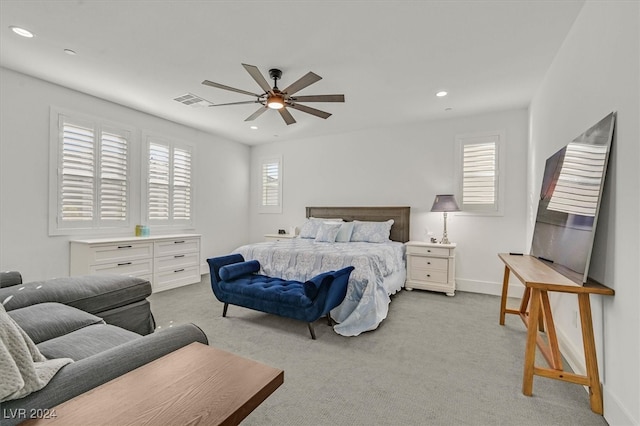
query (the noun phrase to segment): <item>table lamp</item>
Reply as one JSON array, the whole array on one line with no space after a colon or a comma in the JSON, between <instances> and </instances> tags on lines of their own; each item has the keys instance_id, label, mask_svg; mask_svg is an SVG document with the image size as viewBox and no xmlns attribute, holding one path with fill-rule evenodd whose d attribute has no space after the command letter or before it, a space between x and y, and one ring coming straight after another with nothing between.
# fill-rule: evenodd
<instances>
[{"instance_id":1,"label":"table lamp","mask_svg":"<svg viewBox=\"0 0 640 426\"><path fill-rule=\"evenodd\" d=\"M447 235L447 212L460 211L458 206L453 195L436 195L432 208L431 207L431 212L443 212L444 218L444 228L443 237L440 243L443 244L450 244Z\"/></svg>"}]
</instances>

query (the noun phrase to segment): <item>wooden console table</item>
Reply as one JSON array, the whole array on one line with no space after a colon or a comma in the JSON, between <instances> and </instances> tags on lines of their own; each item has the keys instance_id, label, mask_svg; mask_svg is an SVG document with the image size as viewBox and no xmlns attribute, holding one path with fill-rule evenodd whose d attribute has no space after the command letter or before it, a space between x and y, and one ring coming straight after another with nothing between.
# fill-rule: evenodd
<instances>
[{"instance_id":1,"label":"wooden console table","mask_svg":"<svg viewBox=\"0 0 640 426\"><path fill-rule=\"evenodd\" d=\"M599 414L603 414L603 404L594 339L590 299L590 294L613 295L614 290L592 281L582 285L582 280L569 270L558 271L558 265L552 268L546 263L532 256L520 255L498 254L499 258L505 263L500 312L500 325L504 325L506 314L518 314L527 327L527 338L525 351L523 385L522 389L523 395L532 396L533 376L536 375L583 385L589 388L591 410ZM572 293L577 295L579 308L586 368L586 376L576 374L564 371L548 296L548 292ZM514 274L525 287L519 310L507 309L506 304L510 272ZM539 367L535 365L536 345L538 346L550 368ZM546 341L537 331L546 331Z\"/></svg>"},{"instance_id":2,"label":"wooden console table","mask_svg":"<svg viewBox=\"0 0 640 426\"><path fill-rule=\"evenodd\" d=\"M199 343L192 343L70 400L48 411L56 417L30 420L24 425L78 425L82 424L101 425L237 425L283 383L284 371Z\"/></svg>"}]
</instances>

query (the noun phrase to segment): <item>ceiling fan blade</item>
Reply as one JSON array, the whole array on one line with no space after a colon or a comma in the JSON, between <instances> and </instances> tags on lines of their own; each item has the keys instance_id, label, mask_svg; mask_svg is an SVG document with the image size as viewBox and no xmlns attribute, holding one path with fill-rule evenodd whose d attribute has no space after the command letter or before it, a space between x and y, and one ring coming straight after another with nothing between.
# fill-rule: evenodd
<instances>
[{"instance_id":1,"label":"ceiling fan blade","mask_svg":"<svg viewBox=\"0 0 640 426\"><path fill-rule=\"evenodd\" d=\"M345 102L345 98L343 94L336 94L332 95L315 95L301 96L297 96L290 98L294 101L301 102Z\"/></svg>"},{"instance_id":2,"label":"ceiling fan blade","mask_svg":"<svg viewBox=\"0 0 640 426\"><path fill-rule=\"evenodd\" d=\"M283 119L286 123L288 125L290 125L296 123L296 121L290 113L286 108L282 108L278 110L278 111Z\"/></svg>"},{"instance_id":3,"label":"ceiling fan blade","mask_svg":"<svg viewBox=\"0 0 640 426\"><path fill-rule=\"evenodd\" d=\"M267 93L272 93L272 88L259 70L256 66L245 64L241 64L251 76L263 90Z\"/></svg>"},{"instance_id":4,"label":"ceiling fan blade","mask_svg":"<svg viewBox=\"0 0 640 426\"><path fill-rule=\"evenodd\" d=\"M281 91L290 96L297 92L314 83L322 79L323 78L312 72L308 72L308 73Z\"/></svg>"},{"instance_id":5,"label":"ceiling fan blade","mask_svg":"<svg viewBox=\"0 0 640 426\"><path fill-rule=\"evenodd\" d=\"M263 113L267 110L267 107L262 107L244 120L245 121L252 121L254 120Z\"/></svg>"},{"instance_id":6,"label":"ceiling fan blade","mask_svg":"<svg viewBox=\"0 0 640 426\"><path fill-rule=\"evenodd\" d=\"M325 119L331 116L333 114L323 111L303 105L297 104L289 104L289 106L293 108L321 118Z\"/></svg>"},{"instance_id":7,"label":"ceiling fan blade","mask_svg":"<svg viewBox=\"0 0 640 426\"><path fill-rule=\"evenodd\" d=\"M262 95L260 95L240 89L235 88L206 80L205 79L202 83L202 84L217 88L231 91L248 95L253 96L259 97Z\"/></svg>"},{"instance_id":8,"label":"ceiling fan blade","mask_svg":"<svg viewBox=\"0 0 640 426\"><path fill-rule=\"evenodd\" d=\"M257 100L253 101L248 101L236 102L230 103L218 104L208 105L211 107L225 106L232 105L248 104L261 103Z\"/></svg>"}]
</instances>

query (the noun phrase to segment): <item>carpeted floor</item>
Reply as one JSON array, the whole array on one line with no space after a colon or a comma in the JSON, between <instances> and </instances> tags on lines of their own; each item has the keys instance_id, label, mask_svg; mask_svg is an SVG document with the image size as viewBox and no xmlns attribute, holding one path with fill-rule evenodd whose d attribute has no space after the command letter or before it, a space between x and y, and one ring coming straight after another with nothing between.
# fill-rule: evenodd
<instances>
[{"instance_id":1,"label":"carpeted floor","mask_svg":"<svg viewBox=\"0 0 640 426\"><path fill-rule=\"evenodd\" d=\"M222 304L214 298L206 275L201 283L154 294L150 298L157 325L162 328L191 321L206 332L210 345L285 370L285 383L244 421L243 425L591 425L607 425L606 420L590 411L588 395L582 386L536 377L532 397L526 397L521 392L525 329L519 318L509 315L505 327L498 325L499 297L460 292L454 297L423 291L403 291L394 296L387 319L375 330L356 337L344 337L337 334L321 319L315 324L317 340L311 340L305 323L230 305L227 318L222 317ZM538 354L539 364L545 361Z\"/></svg>"}]
</instances>

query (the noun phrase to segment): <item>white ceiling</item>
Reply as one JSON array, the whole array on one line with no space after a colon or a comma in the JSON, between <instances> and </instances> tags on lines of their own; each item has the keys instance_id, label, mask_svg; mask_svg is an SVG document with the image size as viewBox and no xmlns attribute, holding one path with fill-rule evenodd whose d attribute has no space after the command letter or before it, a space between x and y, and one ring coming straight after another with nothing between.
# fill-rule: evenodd
<instances>
[{"instance_id":1,"label":"white ceiling","mask_svg":"<svg viewBox=\"0 0 640 426\"><path fill-rule=\"evenodd\" d=\"M472 114L478 112L527 106L581 8L584 1L508 1L168 1L53 1L0 0L0 65L101 98L250 145L281 140L348 132L368 128ZM258 108L255 104L202 108L187 107L172 99L189 92L215 103L246 101L252 97L201 85L205 79L253 92L262 92L240 63L256 65L268 79L268 69L276 67L283 70L282 89L311 70L324 79L300 91L297 95L345 93L346 103L314 103L308 105L334 114L326 120L291 109L297 123L287 126L276 111L268 111L252 123L243 121ZM19 37L9 30L12 25L26 28L37 35L31 39ZM451 93L443 99L434 96L441 88ZM74 49L76 57L63 53L63 49ZM250 123L259 126L258 130L249 129Z\"/></svg>"}]
</instances>

